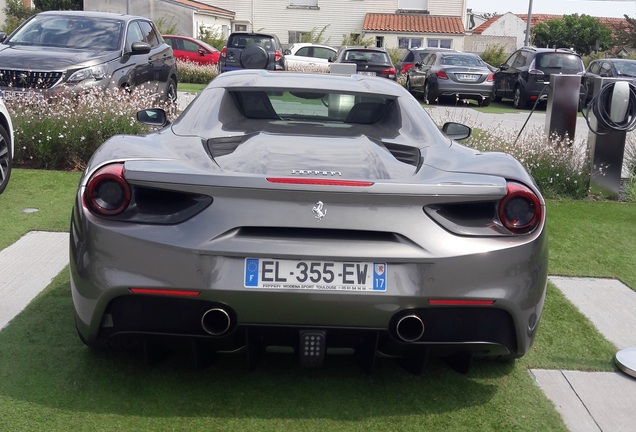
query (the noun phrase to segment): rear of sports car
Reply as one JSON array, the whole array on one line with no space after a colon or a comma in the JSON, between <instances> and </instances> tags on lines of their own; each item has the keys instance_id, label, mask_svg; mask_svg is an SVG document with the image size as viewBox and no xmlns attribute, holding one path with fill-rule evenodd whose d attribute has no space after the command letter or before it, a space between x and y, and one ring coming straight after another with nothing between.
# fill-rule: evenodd
<instances>
[{"instance_id":1,"label":"rear of sports car","mask_svg":"<svg viewBox=\"0 0 636 432\"><path fill-rule=\"evenodd\" d=\"M115 137L98 151L80 184L71 223L71 281L79 337L89 346L142 344L148 346L176 345L197 351L244 352L250 366L267 350L284 349L294 352L305 366L320 366L331 352L351 352L363 367L370 370L377 355L400 358L409 369L417 372L428 354L465 358L475 356L516 358L525 354L533 342L543 306L547 276L547 245L544 202L529 178L508 155L482 155L451 142L433 126L419 132L420 144L409 131L430 120L412 97L399 91L385 97L367 93L323 99L314 91L266 91L258 96L253 81L250 88L208 88L195 102L207 107L216 104L212 129L194 136L191 131L207 115L195 108L170 127L146 137ZM341 115L334 107L361 103L364 114ZM382 79L341 77L343 84L376 82ZM303 101L317 110L293 116ZM293 83L295 74L284 78Z\"/></svg>"}]
</instances>

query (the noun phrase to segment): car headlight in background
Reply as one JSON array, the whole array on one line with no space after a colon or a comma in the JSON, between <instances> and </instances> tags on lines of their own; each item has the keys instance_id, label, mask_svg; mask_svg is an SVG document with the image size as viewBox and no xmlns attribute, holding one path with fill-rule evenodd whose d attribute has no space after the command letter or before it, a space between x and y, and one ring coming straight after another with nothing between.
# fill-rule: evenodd
<instances>
[{"instance_id":1,"label":"car headlight in background","mask_svg":"<svg viewBox=\"0 0 636 432\"><path fill-rule=\"evenodd\" d=\"M75 72L69 77L68 82L79 82L87 79L91 79L100 80L106 78L107 68L105 63L98 65L82 69Z\"/></svg>"}]
</instances>

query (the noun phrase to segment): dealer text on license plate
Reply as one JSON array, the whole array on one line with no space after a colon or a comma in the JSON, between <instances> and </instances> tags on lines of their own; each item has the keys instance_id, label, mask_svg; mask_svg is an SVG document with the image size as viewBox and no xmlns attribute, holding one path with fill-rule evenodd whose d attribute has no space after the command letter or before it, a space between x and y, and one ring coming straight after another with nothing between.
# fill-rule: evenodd
<instances>
[{"instance_id":1,"label":"dealer text on license plate","mask_svg":"<svg viewBox=\"0 0 636 432\"><path fill-rule=\"evenodd\" d=\"M255 258L246 258L244 269L244 287L249 288L267 288L301 290L375 291L380 292L386 291L386 278L387 268L386 263L358 262L304 261Z\"/></svg>"}]
</instances>

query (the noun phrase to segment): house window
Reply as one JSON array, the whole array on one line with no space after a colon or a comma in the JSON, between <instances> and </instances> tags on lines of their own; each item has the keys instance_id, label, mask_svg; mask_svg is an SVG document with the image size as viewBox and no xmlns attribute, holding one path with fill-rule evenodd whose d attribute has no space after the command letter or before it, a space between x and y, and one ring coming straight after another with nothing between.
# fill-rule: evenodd
<instances>
[{"instance_id":1,"label":"house window","mask_svg":"<svg viewBox=\"0 0 636 432\"><path fill-rule=\"evenodd\" d=\"M399 48L405 49L422 47L422 43L423 39L421 38L398 38L398 42Z\"/></svg>"},{"instance_id":2,"label":"house window","mask_svg":"<svg viewBox=\"0 0 636 432\"><path fill-rule=\"evenodd\" d=\"M247 25L245 24L235 24L234 27L234 31L247 31Z\"/></svg>"},{"instance_id":3,"label":"house window","mask_svg":"<svg viewBox=\"0 0 636 432\"><path fill-rule=\"evenodd\" d=\"M376 36L376 47L381 48L384 46L384 37L382 36Z\"/></svg>"},{"instance_id":4,"label":"house window","mask_svg":"<svg viewBox=\"0 0 636 432\"><path fill-rule=\"evenodd\" d=\"M305 41L308 41L308 39L311 35L310 32L296 31L289 31L288 34L288 41L290 44L293 43L297 43ZM304 40L303 41L303 37L308 38Z\"/></svg>"},{"instance_id":5,"label":"house window","mask_svg":"<svg viewBox=\"0 0 636 432\"><path fill-rule=\"evenodd\" d=\"M318 0L289 0L289 5L293 7L318 7Z\"/></svg>"},{"instance_id":6,"label":"house window","mask_svg":"<svg viewBox=\"0 0 636 432\"><path fill-rule=\"evenodd\" d=\"M450 39L433 39L429 38L428 40L427 38L427 47L432 48L451 48L452 46L452 40Z\"/></svg>"},{"instance_id":7,"label":"house window","mask_svg":"<svg viewBox=\"0 0 636 432\"><path fill-rule=\"evenodd\" d=\"M398 0L398 10L419 11L424 11L428 10L428 0Z\"/></svg>"}]
</instances>

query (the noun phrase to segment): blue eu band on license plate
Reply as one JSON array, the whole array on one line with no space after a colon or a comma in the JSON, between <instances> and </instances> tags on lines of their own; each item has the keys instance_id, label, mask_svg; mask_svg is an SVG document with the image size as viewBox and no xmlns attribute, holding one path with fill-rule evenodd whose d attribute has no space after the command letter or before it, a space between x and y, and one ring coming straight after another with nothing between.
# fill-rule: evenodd
<instances>
[{"instance_id":1,"label":"blue eu band on license plate","mask_svg":"<svg viewBox=\"0 0 636 432\"><path fill-rule=\"evenodd\" d=\"M246 258L244 269L244 287L250 288L305 290L367 291L382 292L387 290L386 281L387 267L386 263L367 262L343 262L286 260L258 258Z\"/></svg>"}]
</instances>

